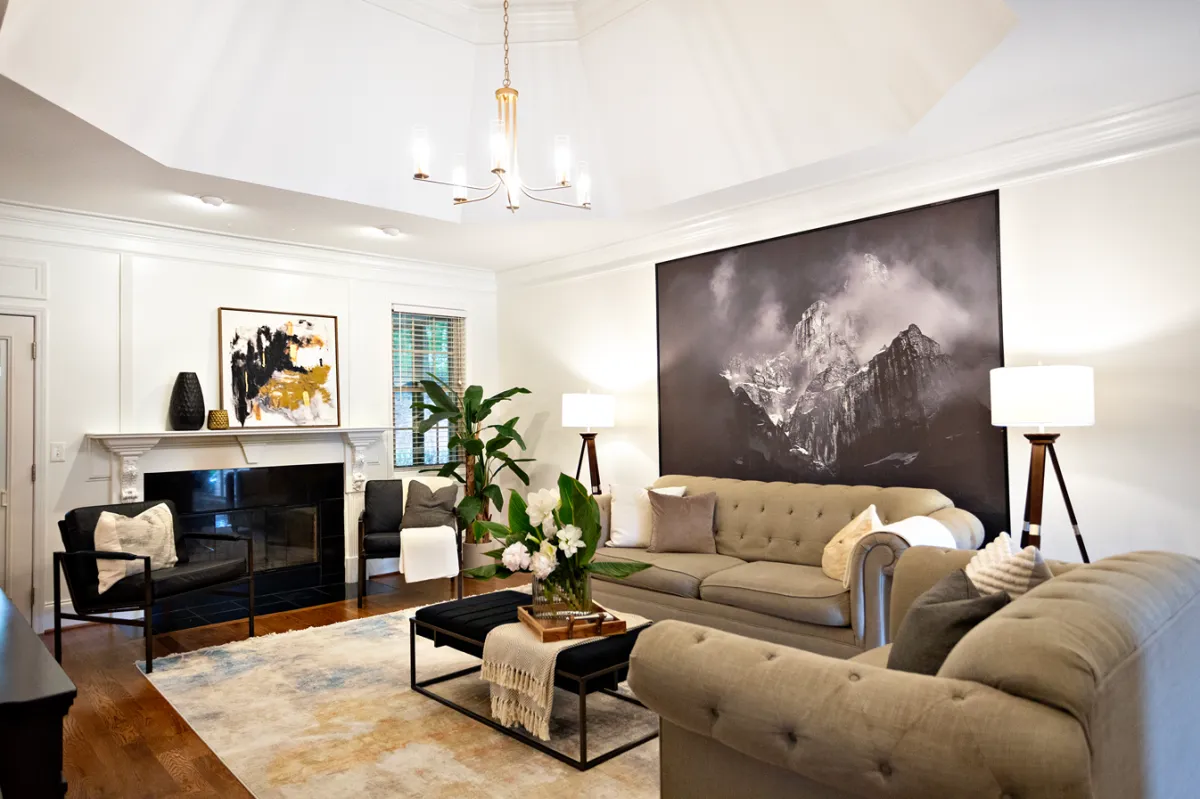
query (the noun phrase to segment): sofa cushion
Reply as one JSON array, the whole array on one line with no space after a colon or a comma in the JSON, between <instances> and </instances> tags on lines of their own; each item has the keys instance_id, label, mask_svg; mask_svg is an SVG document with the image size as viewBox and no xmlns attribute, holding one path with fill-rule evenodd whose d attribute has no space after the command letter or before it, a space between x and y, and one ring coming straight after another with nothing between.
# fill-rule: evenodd
<instances>
[{"instance_id":1,"label":"sofa cushion","mask_svg":"<svg viewBox=\"0 0 1200 799\"><path fill-rule=\"evenodd\" d=\"M888 663L888 668L934 676L951 651L966 634L1011 601L1007 593L1003 591L989 595L982 595L963 570L955 570L946 576L913 602L899 628Z\"/></svg>"},{"instance_id":2,"label":"sofa cushion","mask_svg":"<svg viewBox=\"0 0 1200 799\"><path fill-rule=\"evenodd\" d=\"M732 479L672 475L659 478L653 487L686 486L688 494L716 492L716 552L749 561L762 560L820 566L825 545L845 525L873 503L884 525L913 516L930 514L954 506L951 500L936 490L898 487L854 486L752 481Z\"/></svg>"},{"instance_id":3,"label":"sofa cushion","mask_svg":"<svg viewBox=\"0 0 1200 799\"><path fill-rule=\"evenodd\" d=\"M236 580L246 575L246 562L240 558L193 562L151 571L152 595L154 599L160 599ZM106 602L126 602L134 604L144 600L145 575L144 570L119 580L101 599Z\"/></svg>"},{"instance_id":4,"label":"sofa cushion","mask_svg":"<svg viewBox=\"0 0 1200 799\"><path fill-rule=\"evenodd\" d=\"M363 537L363 550L365 554L395 557L399 557L401 534L398 530L397 532L388 532L366 533Z\"/></svg>"},{"instance_id":5,"label":"sofa cushion","mask_svg":"<svg viewBox=\"0 0 1200 799\"><path fill-rule=\"evenodd\" d=\"M672 553L651 553L644 549L620 547L605 547L597 550L596 560L614 562L639 562L650 563L654 567L636 573L625 579L614 581L649 590L687 597L699 598L701 582L706 578L723 570L745 565L745 562L733 557L716 554ZM596 579L604 580L609 579L596 574Z\"/></svg>"},{"instance_id":6,"label":"sofa cushion","mask_svg":"<svg viewBox=\"0 0 1200 799\"><path fill-rule=\"evenodd\" d=\"M790 620L836 627L845 627L851 625L850 594L839 581L826 577L819 566L759 561L723 570L704 579L699 590L702 600L739 607Z\"/></svg>"}]
</instances>

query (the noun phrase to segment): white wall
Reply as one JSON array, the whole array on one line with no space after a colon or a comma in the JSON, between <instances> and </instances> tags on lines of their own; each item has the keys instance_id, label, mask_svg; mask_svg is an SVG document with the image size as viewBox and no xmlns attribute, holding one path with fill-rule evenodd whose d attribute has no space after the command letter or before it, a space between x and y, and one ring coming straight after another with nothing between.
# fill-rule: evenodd
<instances>
[{"instance_id":1,"label":"white wall","mask_svg":"<svg viewBox=\"0 0 1200 799\"><path fill-rule=\"evenodd\" d=\"M37 456L45 510L36 528L42 558L38 602L50 601L50 553L61 547L56 524L70 508L110 502L109 461L104 453L89 453L84 437L89 433L165 431L169 396L178 371L197 372L208 408L216 407L218 396L217 309L221 305L337 315L339 321L342 427L391 427L391 304L466 310L468 379L494 386L497 376L495 279L491 272L421 264L215 236L0 205L0 306L42 309L47 328L39 333L39 357L45 370L42 410L46 428ZM391 474L390 449L381 443L368 453L369 478ZM48 463L50 442L65 442L66 462ZM183 469L178 451L169 462Z\"/></svg>"},{"instance_id":2,"label":"white wall","mask_svg":"<svg viewBox=\"0 0 1200 799\"><path fill-rule=\"evenodd\" d=\"M1007 363L1083 363L1096 367L1097 426L1065 432L1058 450L1092 559L1135 549L1169 549L1200 556L1200 537L1189 523L1200 511L1195 454L1200 448L1200 223L1200 142L1154 154L1001 188L1001 230L1003 317ZM578 437L560 426L560 394L589 388L618 395L617 427L598 436L599 460L604 482L649 483L658 473L654 262L631 263L623 257L620 268L562 280L501 280L501 382L525 385L535 393L520 402L521 415L534 419L530 450L538 460L535 488L575 466ZM1050 557L1079 558L1056 486L1048 479L1043 545ZM1020 529L1029 446L1017 431L1010 439L1010 481L1014 529ZM842 220L808 215L796 231ZM924 196L916 202L870 210L866 215L942 198ZM759 237L739 238L737 227L724 232L730 245Z\"/></svg>"}]
</instances>

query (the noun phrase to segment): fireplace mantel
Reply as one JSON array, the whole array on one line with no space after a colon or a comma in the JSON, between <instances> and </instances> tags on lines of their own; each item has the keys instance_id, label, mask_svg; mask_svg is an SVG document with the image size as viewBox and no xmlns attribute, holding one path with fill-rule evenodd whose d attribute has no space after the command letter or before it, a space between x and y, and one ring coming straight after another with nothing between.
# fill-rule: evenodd
<instances>
[{"instance_id":1,"label":"fireplace mantel","mask_svg":"<svg viewBox=\"0 0 1200 799\"><path fill-rule=\"evenodd\" d=\"M142 494L138 460L153 449L239 445L248 466L259 463L265 448L275 445L299 442L341 441L347 450L346 467L348 493L362 492L366 481L366 450L391 432L391 427L297 427L272 429L235 429L220 431L164 431L160 432L89 434L85 437L89 445L98 444L111 454L120 487L118 499L122 502L139 502Z\"/></svg>"}]
</instances>

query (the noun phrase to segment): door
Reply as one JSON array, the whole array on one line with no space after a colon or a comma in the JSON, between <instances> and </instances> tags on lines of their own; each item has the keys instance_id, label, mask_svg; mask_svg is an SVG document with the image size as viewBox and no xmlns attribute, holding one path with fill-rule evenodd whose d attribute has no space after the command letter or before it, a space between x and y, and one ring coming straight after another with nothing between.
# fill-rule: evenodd
<instances>
[{"instance_id":1,"label":"door","mask_svg":"<svg viewBox=\"0 0 1200 799\"><path fill-rule=\"evenodd\" d=\"M35 331L33 317L0 315L0 587L27 618L32 619L34 572L34 530L33 521L34 499L34 385Z\"/></svg>"}]
</instances>

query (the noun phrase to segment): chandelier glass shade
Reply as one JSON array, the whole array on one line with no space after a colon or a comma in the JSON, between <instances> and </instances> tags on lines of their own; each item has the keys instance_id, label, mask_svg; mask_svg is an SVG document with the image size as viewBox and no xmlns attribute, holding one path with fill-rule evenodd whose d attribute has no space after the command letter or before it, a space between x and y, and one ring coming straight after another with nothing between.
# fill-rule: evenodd
<instances>
[{"instance_id":1,"label":"chandelier glass shade","mask_svg":"<svg viewBox=\"0 0 1200 799\"><path fill-rule=\"evenodd\" d=\"M530 187L521 180L518 156L518 128L517 113L519 93L511 84L509 73L509 0L504 0L504 79L502 87L496 90L497 116L492 120L489 136L489 163L493 181L486 186L472 185L468 181L465 155L455 155L449 182L431 178L429 137L426 128L414 128L412 141L414 168L413 180L451 187L454 205L462 205L487 200L502 191L507 208L514 213L519 209L522 196L540 202L591 210L591 181L586 162L579 162L577 181L572 182L571 157L569 136L556 135L553 153L554 183L541 188ZM562 198L560 192L575 188L574 203Z\"/></svg>"}]
</instances>

